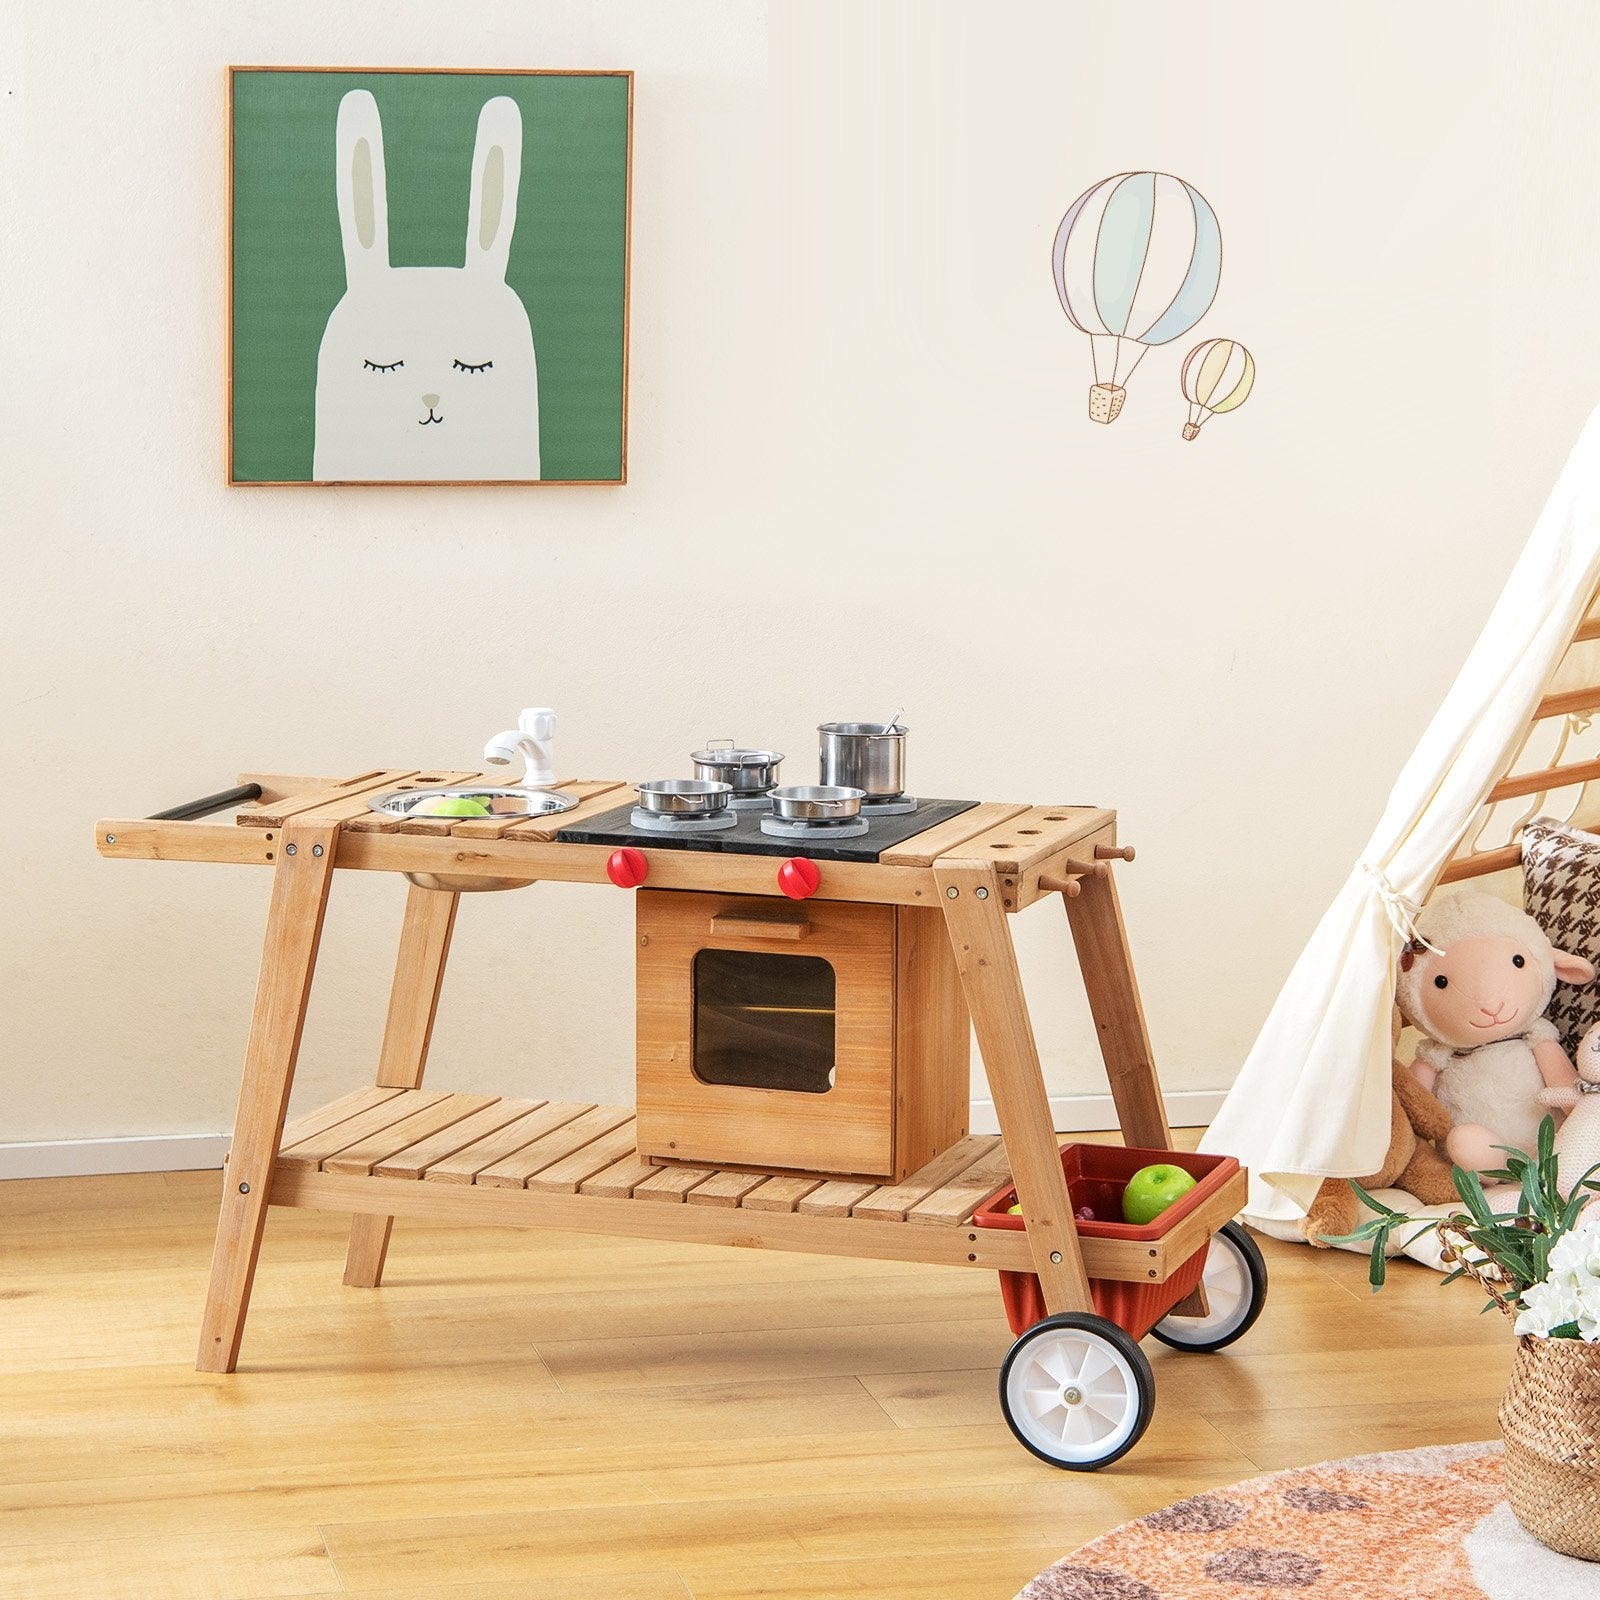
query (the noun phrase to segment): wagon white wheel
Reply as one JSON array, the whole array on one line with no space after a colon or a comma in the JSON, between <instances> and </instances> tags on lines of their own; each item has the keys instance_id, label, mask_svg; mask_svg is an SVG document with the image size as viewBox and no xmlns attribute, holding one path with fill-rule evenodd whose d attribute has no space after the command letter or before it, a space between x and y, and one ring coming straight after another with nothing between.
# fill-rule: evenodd
<instances>
[{"instance_id":1,"label":"wagon white wheel","mask_svg":"<svg viewBox=\"0 0 1600 1600\"><path fill-rule=\"evenodd\" d=\"M1048 1317L1021 1335L1007 1354L999 1376L1001 1410L1012 1431L1024 1446L1048 1463L1071 1470L1092 1470L1116 1460L1135 1444L1147 1427L1154 1411L1154 1383L1149 1363L1135 1341L1114 1323L1090 1314L1069 1313Z\"/></svg>"},{"instance_id":2,"label":"wagon white wheel","mask_svg":"<svg viewBox=\"0 0 1600 1600\"><path fill-rule=\"evenodd\" d=\"M1267 1269L1258 1246L1239 1223L1228 1222L1212 1237L1202 1278L1208 1302L1208 1315L1199 1318L1167 1316L1152 1329L1152 1336L1173 1348L1198 1352L1216 1351L1237 1340L1252 1326L1263 1306L1267 1287Z\"/></svg>"}]
</instances>

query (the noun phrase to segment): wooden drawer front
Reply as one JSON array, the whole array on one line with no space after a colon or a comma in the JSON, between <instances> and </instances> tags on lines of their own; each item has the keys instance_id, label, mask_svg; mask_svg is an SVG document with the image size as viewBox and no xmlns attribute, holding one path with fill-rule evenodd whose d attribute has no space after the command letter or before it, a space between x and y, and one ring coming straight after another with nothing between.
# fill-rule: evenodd
<instances>
[{"instance_id":1,"label":"wooden drawer front","mask_svg":"<svg viewBox=\"0 0 1600 1600\"><path fill-rule=\"evenodd\" d=\"M802 903L676 891L641 891L637 896L638 968L638 1133L640 1153L682 1161L781 1167L824 1173L889 1174L893 1169L895 919L893 906L811 900ZM823 959L833 968L836 990L834 1084L823 1094L703 1082L693 1071L695 955L706 948Z\"/></svg>"}]
</instances>

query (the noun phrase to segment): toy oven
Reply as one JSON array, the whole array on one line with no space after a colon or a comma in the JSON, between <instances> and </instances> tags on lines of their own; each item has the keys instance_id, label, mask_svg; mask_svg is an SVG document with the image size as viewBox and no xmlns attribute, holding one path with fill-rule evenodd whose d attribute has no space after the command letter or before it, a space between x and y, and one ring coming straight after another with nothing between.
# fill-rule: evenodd
<instances>
[{"instance_id":1,"label":"toy oven","mask_svg":"<svg viewBox=\"0 0 1600 1600\"><path fill-rule=\"evenodd\" d=\"M938 910L812 899L797 903L745 896L646 890L637 895L638 998L637 1121L639 1152L649 1160L900 1180L964 1136L968 1122L969 1022L943 920Z\"/></svg>"}]
</instances>

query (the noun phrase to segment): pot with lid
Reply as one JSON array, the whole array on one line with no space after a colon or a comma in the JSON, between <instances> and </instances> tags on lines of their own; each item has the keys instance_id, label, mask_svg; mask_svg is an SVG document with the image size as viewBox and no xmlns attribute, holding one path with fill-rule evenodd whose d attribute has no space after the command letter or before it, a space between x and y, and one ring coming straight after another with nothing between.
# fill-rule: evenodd
<instances>
[{"instance_id":1,"label":"pot with lid","mask_svg":"<svg viewBox=\"0 0 1600 1600\"><path fill-rule=\"evenodd\" d=\"M731 740L709 741L707 748L692 752L695 779L728 784L735 798L765 795L778 781L778 771L784 756L777 751L736 748Z\"/></svg>"},{"instance_id":2,"label":"pot with lid","mask_svg":"<svg viewBox=\"0 0 1600 1600\"><path fill-rule=\"evenodd\" d=\"M823 785L859 788L868 799L892 800L905 793L905 737L908 730L897 721L892 723L872 722L835 722L819 725L820 778Z\"/></svg>"}]
</instances>

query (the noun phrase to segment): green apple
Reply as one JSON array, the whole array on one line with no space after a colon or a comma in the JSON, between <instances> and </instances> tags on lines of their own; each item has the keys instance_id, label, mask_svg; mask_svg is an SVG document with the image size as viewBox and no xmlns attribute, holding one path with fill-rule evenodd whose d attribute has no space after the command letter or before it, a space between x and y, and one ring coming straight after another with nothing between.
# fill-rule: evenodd
<instances>
[{"instance_id":1,"label":"green apple","mask_svg":"<svg viewBox=\"0 0 1600 1600\"><path fill-rule=\"evenodd\" d=\"M1122 1199L1122 1209L1125 1222L1140 1226L1146 1226L1183 1195L1196 1186L1196 1180L1182 1168L1168 1163L1148 1165L1134 1173L1127 1182Z\"/></svg>"},{"instance_id":2,"label":"green apple","mask_svg":"<svg viewBox=\"0 0 1600 1600\"><path fill-rule=\"evenodd\" d=\"M488 807L478 798L464 795L441 797L428 806L425 814L440 817L486 817L491 814Z\"/></svg>"}]
</instances>

